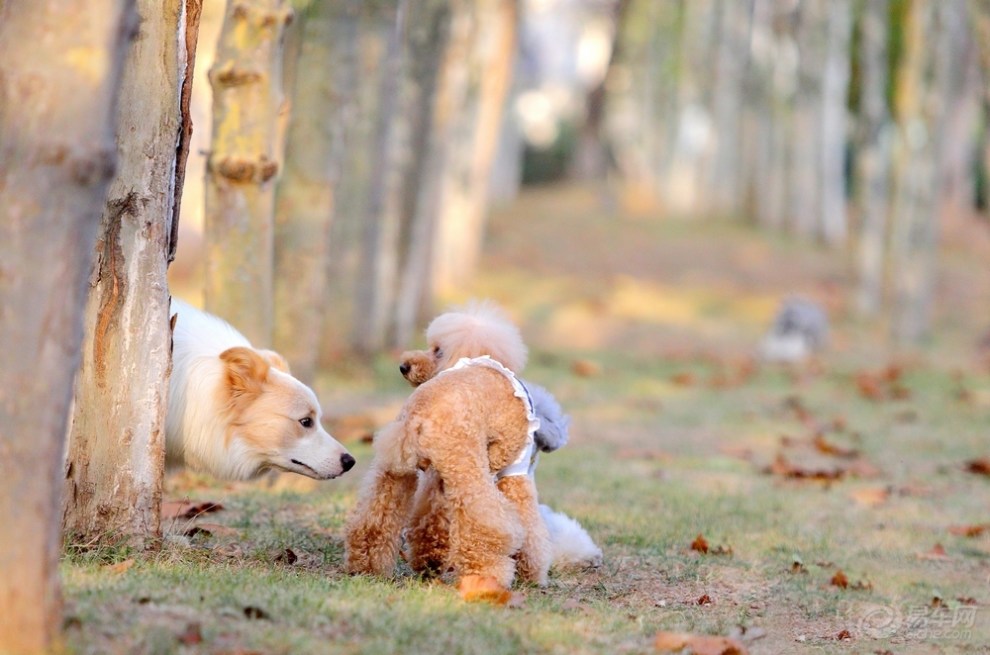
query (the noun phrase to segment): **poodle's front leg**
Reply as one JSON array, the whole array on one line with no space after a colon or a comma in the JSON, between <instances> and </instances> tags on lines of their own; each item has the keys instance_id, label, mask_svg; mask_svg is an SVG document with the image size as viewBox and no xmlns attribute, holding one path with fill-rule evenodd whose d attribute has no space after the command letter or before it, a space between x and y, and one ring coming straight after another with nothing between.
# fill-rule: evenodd
<instances>
[{"instance_id":1,"label":"poodle's front leg","mask_svg":"<svg viewBox=\"0 0 990 655\"><path fill-rule=\"evenodd\" d=\"M444 493L449 503L450 519L450 562L459 577L471 575L491 578L504 588L511 586L515 571L515 563L512 557L522 545L523 534L515 509L496 487L491 475L486 452L471 452L456 447L441 453L431 459L443 483Z\"/></svg>"},{"instance_id":2,"label":"poodle's front leg","mask_svg":"<svg viewBox=\"0 0 990 655\"><path fill-rule=\"evenodd\" d=\"M408 519L417 480L416 473L397 473L384 467L380 461L376 461L364 484L358 503L346 528L345 549L345 564L347 572L383 575L390 575L395 567L400 545L401 531Z\"/></svg>"},{"instance_id":3,"label":"poodle's front leg","mask_svg":"<svg viewBox=\"0 0 990 655\"><path fill-rule=\"evenodd\" d=\"M548 573L552 560L552 545L548 529L539 511L537 492L533 479L527 475L501 477L496 486L514 506L517 512L525 533L523 543L516 557L518 573L523 580L545 586L548 581Z\"/></svg>"},{"instance_id":4,"label":"poodle's front leg","mask_svg":"<svg viewBox=\"0 0 990 655\"><path fill-rule=\"evenodd\" d=\"M418 572L442 574L448 565L450 524L448 503L443 494L443 486L439 476L435 469L429 468L420 477L406 539L409 547L408 560L412 569Z\"/></svg>"}]
</instances>

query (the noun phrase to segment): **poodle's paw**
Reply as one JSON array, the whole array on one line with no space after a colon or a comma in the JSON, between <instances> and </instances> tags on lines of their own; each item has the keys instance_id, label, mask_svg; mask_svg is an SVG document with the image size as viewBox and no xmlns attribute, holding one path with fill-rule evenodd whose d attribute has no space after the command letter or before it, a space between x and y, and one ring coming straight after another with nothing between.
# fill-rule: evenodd
<instances>
[{"instance_id":1,"label":"poodle's paw","mask_svg":"<svg viewBox=\"0 0 990 655\"><path fill-rule=\"evenodd\" d=\"M498 605L505 605L511 599L511 593L509 589L501 584L496 578L490 576L472 575L464 575L458 582L458 592L462 599L468 602L486 602Z\"/></svg>"}]
</instances>

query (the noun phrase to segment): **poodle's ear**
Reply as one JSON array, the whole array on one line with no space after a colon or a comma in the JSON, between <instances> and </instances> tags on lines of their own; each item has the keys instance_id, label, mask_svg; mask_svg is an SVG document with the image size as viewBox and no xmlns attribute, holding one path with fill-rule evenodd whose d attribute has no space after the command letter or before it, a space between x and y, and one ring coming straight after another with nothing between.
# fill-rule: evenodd
<instances>
[{"instance_id":1,"label":"poodle's ear","mask_svg":"<svg viewBox=\"0 0 990 655\"><path fill-rule=\"evenodd\" d=\"M272 350L261 349L257 352L274 368L287 374L291 374L289 365L286 359L278 353Z\"/></svg>"},{"instance_id":2,"label":"poodle's ear","mask_svg":"<svg viewBox=\"0 0 990 655\"><path fill-rule=\"evenodd\" d=\"M259 393L271 367L270 363L259 352L247 347L233 347L220 354L220 358L225 364L226 381L228 390L233 398Z\"/></svg>"}]
</instances>

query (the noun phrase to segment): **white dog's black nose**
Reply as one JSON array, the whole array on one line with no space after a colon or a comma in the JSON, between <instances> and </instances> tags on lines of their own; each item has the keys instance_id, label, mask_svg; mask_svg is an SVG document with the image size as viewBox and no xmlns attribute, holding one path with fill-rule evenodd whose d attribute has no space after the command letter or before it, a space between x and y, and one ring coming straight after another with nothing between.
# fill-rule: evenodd
<instances>
[{"instance_id":1,"label":"white dog's black nose","mask_svg":"<svg viewBox=\"0 0 990 655\"><path fill-rule=\"evenodd\" d=\"M405 362L401 364L399 368L400 372L403 376L406 376L409 372L411 369L411 365L407 362Z\"/></svg>"},{"instance_id":2,"label":"white dog's black nose","mask_svg":"<svg viewBox=\"0 0 990 655\"><path fill-rule=\"evenodd\" d=\"M346 453L341 456L341 464L344 472L349 471L355 465L356 461L354 457L348 453Z\"/></svg>"}]
</instances>

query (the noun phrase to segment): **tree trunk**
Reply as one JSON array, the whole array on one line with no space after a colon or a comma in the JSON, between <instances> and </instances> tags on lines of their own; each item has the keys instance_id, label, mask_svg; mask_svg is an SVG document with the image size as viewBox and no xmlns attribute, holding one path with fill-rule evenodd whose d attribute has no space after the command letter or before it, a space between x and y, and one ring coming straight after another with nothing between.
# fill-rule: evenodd
<instances>
[{"instance_id":1,"label":"tree trunk","mask_svg":"<svg viewBox=\"0 0 990 655\"><path fill-rule=\"evenodd\" d=\"M857 201L859 212L860 232L858 256L860 282L857 297L858 311L865 316L875 315L881 307L884 284L884 272L889 204L890 176L891 131L887 95L889 61L887 48L890 5L888 0L871 0L864 3L860 29L860 68L861 72L858 165Z\"/></svg>"},{"instance_id":2,"label":"tree trunk","mask_svg":"<svg viewBox=\"0 0 990 655\"><path fill-rule=\"evenodd\" d=\"M950 27L956 13L963 10L963 0L949 0L936 4L920 0L912 0L905 27L905 54L898 83L897 115L901 137L895 178L896 182L893 217L894 277L895 301L892 331L897 340L904 343L917 342L927 336L930 328L932 298L934 287L939 200L941 192L941 172L940 149L945 130L945 102L957 62L952 60L952 31Z\"/></svg>"},{"instance_id":3,"label":"tree trunk","mask_svg":"<svg viewBox=\"0 0 990 655\"><path fill-rule=\"evenodd\" d=\"M275 262L274 301L276 318L274 346L289 362L294 375L311 383L316 371L320 343L327 315L319 309L326 299L331 224L335 210L334 196L340 178L348 123L353 112L355 39L361 9L359 0L327 1L312 4L301 18L301 42L292 97L292 114L288 128L284 170L277 188L275 216Z\"/></svg>"},{"instance_id":4,"label":"tree trunk","mask_svg":"<svg viewBox=\"0 0 990 655\"><path fill-rule=\"evenodd\" d=\"M187 13L185 0L138 0L140 31L125 60L117 120L118 173L111 184L101 222L96 263L86 308L82 364L77 382L67 461L63 530L88 542L108 538L124 538L140 548L148 537L158 537L164 461L164 424L171 359L168 291L166 277L176 197L174 186L180 167L177 157L183 131L181 111L182 86L191 63L186 29L191 29L194 44L199 10L198 0Z\"/></svg>"},{"instance_id":5,"label":"tree trunk","mask_svg":"<svg viewBox=\"0 0 990 655\"><path fill-rule=\"evenodd\" d=\"M792 231L809 240L817 235L821 224L821 159L822 138L820 131L821 114L822 68L826 8L823 3L828 0L800 0L797 34L798 56L798 81L794 98L790 139L789 168L789 211Z\"/></svg>"},{"instance_id":6,"label":"tree trunk","mask_svg":"<svg viewBox=\"0 0 990 655\"><path fill-rule=\"evenodd\" d=\"M402 140L405 136L403 117L397 110L402 107L400 95L403 90L403 63L402 49L403 23L408 7L408 0L392 0L380 4L381 19L390 26L379 97L371 158L373 175L369 190L369 198L362 236L362 258L355 299L356 314L353 328L353 342L358 352L367 355L384 347L393 302L398 266L398 237L400 217L400 173L403 167L402 158L408 154L403 147Z\"/></svg>"},{"instance_id":7,"label":"tree trunk","mask_svg":"<svg viewBox=\"0 0 990 655\"><path fill-rule=\"evenodd\" d=\"M487 209L489 181L505 100L510 86L516 47L518 15L518 0L478 0L472 3L459 0L455 3L450 46L442 75L448 87L441 93L450 93L458 109L447 136L448 152L440 194L440 202L431 278L432 296L442 295L459 286L473 271L480 253Z\"/></svg>"},{"instance_id":8,"label":"tree trunk","mask_svg":"<svg viewBox=\"0 0 990 655\"><path fill-rule=\"evenodd\" d=\"M0 3L0 339L6 346L0 350L0 652L15 654L54 652L60 647L61 598L57 572L60 538L58 518L63 447L74 374L79 362L85 289L101 208L114 167L113 121L121 64L135 26L132 3L125 0L36 0Z\"/></svg>"},{"instance_id":9,"label":"tree trunk","mask_svg":"<svg viewBox=\"0 0 990 655\"><path fill-rule=\"evenodd\" d=\"M284 29L292 17L292 10L284 0L229 0L215 62L209 76L214 95L212 144L208 161L205 206L206 267L205 302L207 310L231 322L254 344L267 347L272 344L273 248L273 219L275 178L279 171L278 152L278 118L282 100L282 50Z\"/></svg>"},{"instance_id":10,"label":"tree trunk","mask_svg":"<svg viewBox=\"0 0 990 655\"><path fill-rule=\"evenodd\" d=\"M846 203L846 180L845 169L847 106L850 71L850 56L849 52L852 18L851 0L828 0L825 30L826 36L824 67L822 74L821 108L820 187L820 233L826 244L836 247L845 245L848 233Z\"/></svg>"},{"instance_id":11,"label":"tree trunk","mask_svg":"<svg viewBox=\"0 0 990 655\"><path fill-rule=\"evenodd\" d=\"M742 190L742 140L743 134L742 123L744 92L743 82L748 78L748 42L753 0L730 0L719 5L718 40L715 47L716 63L716 80L713 88L712 107L715 148L713 159L709 168L710 211L722 216L738 213L744 206Z\"/></svg>"},{"instance_id":12,"label":"tree trunk","mask_svg":"<svg viewBox=\"0 0 990 655\"><path fill-rule=\"evenodd\" d=\"M407 101L411 142L411 155L404 184L399 244L400 249L399 274L390 346L402 347L410 343L419 321L432 312L429 282L430 265L436 229L439 195L447 145L438 135L443 134L455 111L449 104L450 96L439 92L446 86L440 76L449 38L451 15L450 0L421 0L410 5L408 45L410 97Z\"/></svg>"}]
</instances>

